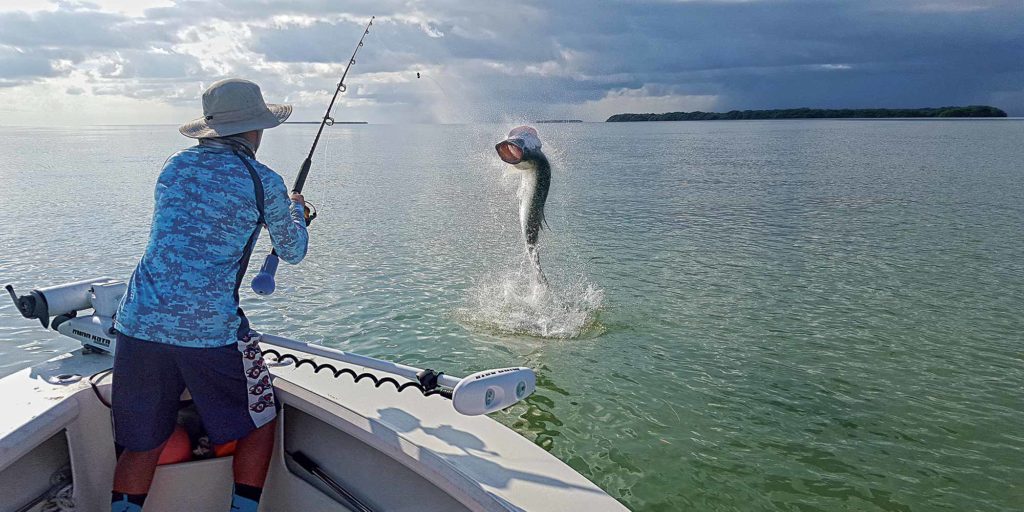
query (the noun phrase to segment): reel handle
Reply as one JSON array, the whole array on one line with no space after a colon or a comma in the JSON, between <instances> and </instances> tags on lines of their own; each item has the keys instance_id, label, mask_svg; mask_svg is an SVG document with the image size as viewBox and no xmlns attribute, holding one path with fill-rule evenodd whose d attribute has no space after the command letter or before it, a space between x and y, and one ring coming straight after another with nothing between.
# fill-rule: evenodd
<instances>
[{"instance_id":1,"label":"reel handle","mask_svg":"<svg viewBox=\"0 0 1024 512\"><path fill-rule=\"evenodd\" d=\"M274 248L271 253L267 255L258 274L251 282L251 288L256 294L264 296L273 294L276 288L276 282L275 278L279 263L279 258ZM311 167L311 158L307 157L303 162L296 178L293 188L293 192L300 193L303 187ZM303 212L307 227L317 215L316 209L310 205L306 205Z\"/></svg>"}]
</instances>

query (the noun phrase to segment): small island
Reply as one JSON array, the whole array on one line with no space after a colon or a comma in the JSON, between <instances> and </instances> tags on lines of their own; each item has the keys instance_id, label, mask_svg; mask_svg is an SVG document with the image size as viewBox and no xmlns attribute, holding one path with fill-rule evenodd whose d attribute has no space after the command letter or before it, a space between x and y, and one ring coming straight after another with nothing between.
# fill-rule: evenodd
<instances>
[{"instance_id":1,"label":"small island","mask_svg":"<svg viewBox=\"0 0 1024 512\"><path fill-rule=\"evenodd\" d=\"M285 121L284 124L306 124L319 125L322 121ZM369 124L365 121L334 121L330 124L338 124L342 125L347 124Z\"/></svg>"},{"instance_id":2,"label":"small island","mask_svg":"<svg viewBox=\"0 0 1024 512\"><path fill-rule=\"evenodd\" d=\"M534 124L551 123L582 123L582 120L574 119L552 119L548 120L538 120L534 121Z\"/></svg>"},{"instance_id":3,"label":"small island","mask_svg":"<svg viewBox=\"0 0 1024 512\"><path fill-rule=\"evenodd\" d=\"M995 107L974 105L960 107L956 106L932 108L902 109L815 109L807 108L764 110L735 110L723 113L715 112L674 112L659 114L636 114L631 113L611 115L606 122L673 121L728 120L797 119L840 119L915 118L998 118L1007 117L1006 112Z\"/></svg>"}]
</instances>

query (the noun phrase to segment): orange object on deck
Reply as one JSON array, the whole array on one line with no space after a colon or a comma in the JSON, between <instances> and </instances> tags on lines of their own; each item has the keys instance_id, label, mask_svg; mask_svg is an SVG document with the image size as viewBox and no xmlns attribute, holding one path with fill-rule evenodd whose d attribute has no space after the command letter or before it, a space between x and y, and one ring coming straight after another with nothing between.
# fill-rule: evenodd
<instances>
[{"instance_id":1,"label":"orange object on deck","mask_svg":"<svg viewBox=\"0 0 1024 512\"><path fill-rule=\"evenodd\" d=\"M214 453L215 457L222 457L232 455L234 454L236 449L237 441L231 441L224 444L214 446Z\"/></svg>"},{"instance_id":2,"label":"orange object on deck","mask_svg":"<svg viewBox=\"0 0 1024 512\"><path fill-rule=\"evenodd\" d=\"M184 427L178 424L175 428L163 449L158 460L158 465L173 464L184 462L192 460L192 449L190 439Z\"/></svg>"}]
</instances>

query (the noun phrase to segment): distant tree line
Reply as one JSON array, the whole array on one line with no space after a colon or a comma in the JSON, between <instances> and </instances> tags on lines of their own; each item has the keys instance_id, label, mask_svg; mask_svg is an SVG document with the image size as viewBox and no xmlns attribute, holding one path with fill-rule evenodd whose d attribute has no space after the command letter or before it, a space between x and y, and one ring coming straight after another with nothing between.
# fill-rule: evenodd
<instances>
[{"instance_id":1,"label":"distant tree line","mask_svg":"<svg viewBox=\"0 0 1024 512\"><path fill-rule=\"evenodd\" d=\"M812 109L808 108L765 110L735 110L723 113L713 112L673 112L661 114L635 114L631 113L611 115L606 122L669 121L728 120L787 119L876 118L925 118L1008 117L1005 111L994 107L976 105L960 107L956 106L933 108L905 109Z\"/></svg>"}]
</instances>

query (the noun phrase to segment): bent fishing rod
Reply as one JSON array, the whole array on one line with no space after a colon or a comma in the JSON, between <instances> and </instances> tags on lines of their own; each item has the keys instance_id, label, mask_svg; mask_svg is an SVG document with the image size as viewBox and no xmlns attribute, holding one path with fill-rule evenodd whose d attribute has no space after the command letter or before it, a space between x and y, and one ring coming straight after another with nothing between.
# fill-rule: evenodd
<instances>
[{"instance_id":1,"label":"bent fishing rod","mask_svg":"<svg viewBox=\"0 0 1024 512\"><path fill-rule=\"evenodd\" d=\"M317 132L308 154L301 166L292 188L292 193L301 193L312 164L312 159L325 126L332 126L335 121L331 116L334 105L339 94L346 91L345 80L350 69L356 62L355 58L358 52L364 45L364 40L376 17L372 16L364 30L345 68ZM251 283L252 290L259 295L269 295L273 293L276 287L275 275L280 261L275 249L272 249L271 253L267 255L258 274ZM307 204L303 211L307 227L317 217L316 209Z\"/></svg>"}]
</instances>

